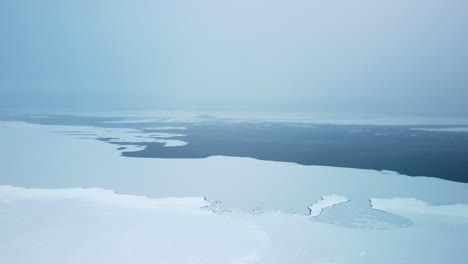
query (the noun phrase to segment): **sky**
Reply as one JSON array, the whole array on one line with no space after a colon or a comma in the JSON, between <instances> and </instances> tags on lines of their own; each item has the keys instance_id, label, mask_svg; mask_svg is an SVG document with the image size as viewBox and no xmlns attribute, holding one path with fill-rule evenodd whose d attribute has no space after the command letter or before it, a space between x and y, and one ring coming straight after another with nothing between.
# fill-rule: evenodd
<instances>
[{"instance_id":1,"label":"sky","mask_svg":"<svg viewBox=\"0 0 468 264\"><path fill-rule=\"evenodd\" d=\"M28 108L104 110L235 111L352 113L392 115L425 115L468 116L468 1L464 0L335 0L331 1L305 0L126 0L1 0L0 8L0 108Z\"/></svg>"}]
</instances>

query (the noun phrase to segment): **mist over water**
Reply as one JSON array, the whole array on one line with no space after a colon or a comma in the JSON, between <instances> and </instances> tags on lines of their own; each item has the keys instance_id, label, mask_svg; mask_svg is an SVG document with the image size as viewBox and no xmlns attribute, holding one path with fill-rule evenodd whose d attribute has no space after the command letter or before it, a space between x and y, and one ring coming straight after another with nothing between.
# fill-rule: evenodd
<instances>
[{"instance_id":1,"label":"mist over water","mask_svg":"<svg viewBox=\"0 0 468 264\"><path fill-rule=\"evenodd\" d=\"M89 1L27 1L1 1L0 8L0 109L37 108L100 110L209 110L285 112L333 112L396 115L467 116L468 112L466 101L468 97L468 39L467 20L468 2L461 0L352 1L260 0L218 1L212 0L190 1L113 1L109 0Z\"/></svg>"}]
</instances>

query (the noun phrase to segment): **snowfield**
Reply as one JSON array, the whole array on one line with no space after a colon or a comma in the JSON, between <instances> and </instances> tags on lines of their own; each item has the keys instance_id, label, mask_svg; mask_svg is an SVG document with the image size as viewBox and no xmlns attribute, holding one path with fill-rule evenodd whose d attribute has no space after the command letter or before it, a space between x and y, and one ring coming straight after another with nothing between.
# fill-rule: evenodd
<instances>
[{"instance_id":1,"label":"snowfield","mask_svg":"<svg viewBox=\"0 0 468 264\"><path fill-rule=\"evenodd\" d=\"M2 234L0 238L0 263L186 263L448 263L462 263L466 260L467 208L449 208L457 214L444 214L445 208L435 209L436 213L427 215L427 210L421 210L420 206L408 206L400 201L379 201L379 207L408 216L416 224L408 228L389 231L341 228L330 224L315 222L306 216L292 215L276 212L255 215L238 212L218 214L206 209L206 203L203 198L184 198L150 199L146 197L114 194L110 191L95 189L27 189L2 185L0 189L0 223Z\"/></svg>"},{"instance_id":2,"label":"snowfield","mask_svg":"<svg viewBox=\"0 0 468 264\"><path fill-rule=\"evenodd\" d=\"M142 159L121 157L116 145L96 140L94 136L85 139L78 132L75 136L69 131L82 131L81 127L35 125L16 122L0 122L0 129L0 263L33 263L37 264L70 263L234 263L300 264L321 263L465 263L468 256L468 185L433 178L413 177L392 173L367 170L301 165L281 162L261 161L247 158L215 157L204 159Z\"/></svg>"}]
</instances>

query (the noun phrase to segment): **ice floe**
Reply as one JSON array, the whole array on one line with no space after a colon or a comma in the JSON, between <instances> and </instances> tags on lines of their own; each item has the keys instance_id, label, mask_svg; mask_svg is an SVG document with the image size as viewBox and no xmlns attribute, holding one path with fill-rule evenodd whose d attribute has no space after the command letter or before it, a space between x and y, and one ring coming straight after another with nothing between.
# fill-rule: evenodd
<instances>
[{"instance_id":1,"label":"ice floe","mask_svg":"<svg viewBox=\"0 0 468 264\"><path fill-rule=\"evenodd\" d=\"M350 200L343 196L333 195L335 194L328 196L324 196L318 201L311 206L309 207L310 211L310 215L314 217L320 216L320 215L324 209L343 203L350 202L348 201Z\"/></svg>"},{"instance_id":2,"label":"ice floe","mask_svg":"<svg viewBox=\"0 0 468 264\"><path fill-rule=\"evenodd\" d=\"M185 134L158 132L150 132L142 131L138 129L116 128L87 127L86 127L74 127L68 131L62 128L60 132L72 134L70 135L77 136L83 139L101 139L110 143L161 143L165 147L179 147L187 145L188 142L181 140L171 138L181 137L185 137ZM125 147L129 147L125 151L137 150L141 148L141 145L137 145L132 148L130 144L126 144Z\"/></svg>"}]
</instances>

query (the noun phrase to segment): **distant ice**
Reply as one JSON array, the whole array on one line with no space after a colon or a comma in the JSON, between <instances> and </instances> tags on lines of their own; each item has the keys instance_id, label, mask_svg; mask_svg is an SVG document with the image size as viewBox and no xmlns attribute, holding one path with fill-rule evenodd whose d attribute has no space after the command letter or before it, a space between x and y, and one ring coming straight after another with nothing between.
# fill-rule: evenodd
<instances>
[{"instance_id":1,"label":"distant ice","mask_svg":"<svg viewBox=\"0 0 468 264\"><path fill-rule=\"evenodd\" d=\"M185 134L154 132L145 132L138 129L118 128L85 127L73 127L68 133L83 139L87 138L92 139L106 139L107 142L114 143L161 143L165 147L180 147L189 144L185 141L176 139L171 139L169 138L181 137L185 137ZM137 145L131 149L129 144L124 146L127 147L126 152L140 150L141 145ZM67 130L62 129L60 132L67 133Z\"/></svg>"},{"instance_id":2,"label":"distant ice","mask_svg":"<svg viewBox=\"0 0 468 264\"><path fill-rule=\"evenodd\" d=\"M221 112L212 114L209 119L203 115L191 114L171 116L162 117L157 121L172 123L205 123L214 122L237 123L263 123L261 122L274 123L305 124L326 124L349 125L468 125L468 118L447 118L408 116L404 117L400 116L372 116L352 115L344 114L340 115L322 114L298 113L234 113Z\"/></svg>"},{"instance_id":3,"label":"distant ice","mask_svg":"<svg viewBox=\"0 0 468 264\"><path fill-rule=\"evenodd\" d=\"M468 132L468 127L455 127L451 128L413 128L409 130L421 131L436 132Z\"/></svg>"},{"instance_id":4,"label":"distant ice","mask_svg":"<svg viewBox=\"0 0 468 264\"><path fill-rule=\"evenodd\" d=\"M160 121L157 119L150 119L142 118L144 119L137 118L133 118L131 119L116 120L110 121L105 121L102 123L120 124L133 124L150 123L154 123Z\"/></svg>"},{"instance_id":5,"label":"distant ice","mask_svg":"<svg viewBox=\"0 0 468 264\"><path fill-rule=\"evenodd\" d=\"M178 140L166 140L164 143L164 147L181 147L187 145L188 143L184 141Z\"/></svg>"},{"instance_id":6,"label":"distant ice","mask_svg":"<svg viewBox=\"0 0 468 264\"><path fill-rule=\"evenodd\" d=\"M144 129L151 130L186 130L187 128L188 127L172 126L155 126L151 127L148 127Z\"/></svg>"},{"instance_id":7,"label":"distant ice","mask_svg":"<svg viewBox=\"0 0 468 264\"><path fill-rule=\"evenodd\" d=\"M298 124L331 124L354 125L468 125L468 118L458 117L431 117L409 116L388 116L370 115L348 114L305 113L288 113L240 112L158 112L124 113L102 113L68 112L67 114L81 116L93 116L119 118L124 118L121 120L105 121L108 123L121 124L148 124L153 123L157 124L164 123L205 123L214 122L237 123L260 123L264 122Z\"/></svg>"}]
</instances>

